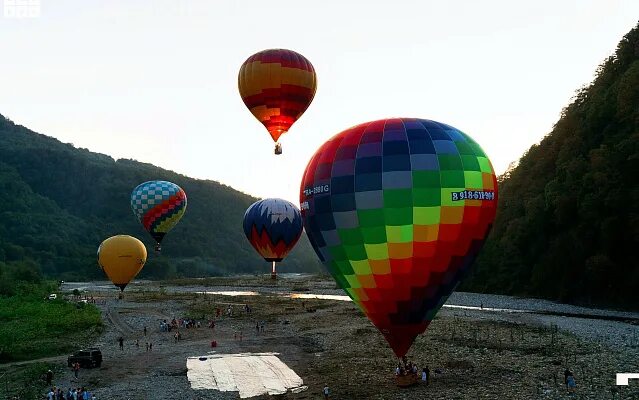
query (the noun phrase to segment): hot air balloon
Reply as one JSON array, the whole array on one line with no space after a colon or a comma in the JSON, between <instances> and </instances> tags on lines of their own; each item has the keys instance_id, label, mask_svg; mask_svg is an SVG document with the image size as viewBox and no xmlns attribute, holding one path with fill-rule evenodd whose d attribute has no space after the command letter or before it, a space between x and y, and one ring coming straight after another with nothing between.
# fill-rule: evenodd
<instances>
[{"instance_id":1,"label":"hot air balloon","mask_svg":"<svg viewBox=\"0 0 639 400\"><path fill-rule=\"evenodd\" d=\"M252 114L264 125L273 139L276 143L275 154L281 154L281 146L278 141L281 135L287 132L295 122L302 115L312 102L316 91L316 75L312 64L302 55L294 51L282 49L269 49L257 53L248 58L241 66L238 77L238 88L243 101Z\"/></svg>"},{"instance_id":2,"label":"hot air balloon","mask_svg":"<svg viewBox=\"0 0 639 400\"><path fill-rule=\"evenodd\" d=\"M177 185L173 183L165 181L148 181L137 186L133 191L131 195L131 205L133 212L144 227L151 235L156 242L155 250L160 252L161 248L160 243L166 234L177 224L184 214L187 206L187 198L185 192Z\"/></svg>"},{"instance_id":3,"label":"hot air balloon","mask_svg":"<svg viewBox=\"0 0 639 400\"><path fill-rule=\"evenodd\" d=\"M147 252L143 243L139 240L133 237L126 235L118 235L109 238L102 242L98 250L98 262L103 271L113 283L123 291L127 285L139 272L145 264L147 256Z\"/></svg>"},{"instance_id":4,"label":"hot air balloon","mask_svg":"<svg viewBox=\"0 0 639 400\"><path fill-rule=\"evenodd\" d=\"M318 149L306 167L301 185L300 201L305 230L315 251L337 282L381 332L398 357L404 356L417 336L423 332L473 263L491 227L497 208L497 182L491 163L479 145L464 133L448 125L430 120L401 118L380 120L355 126L334 136Z\"/></svg>"},{"instance_id":5,"label":"hot air balloon","mask_svg":"<svg viewBox=\"0 0 639 400\"><path fill-rule=\"evenodd\" d=\"M270 198L254 202L245 212L243 223L243 228L246 236L251 244L266 261L272 262L272 278L276 278L276 262L282 261L295 245L301 236L302 230L302 221L299 209L293 204L285 200L276 198Z\"/></svg>"}]
</instances>

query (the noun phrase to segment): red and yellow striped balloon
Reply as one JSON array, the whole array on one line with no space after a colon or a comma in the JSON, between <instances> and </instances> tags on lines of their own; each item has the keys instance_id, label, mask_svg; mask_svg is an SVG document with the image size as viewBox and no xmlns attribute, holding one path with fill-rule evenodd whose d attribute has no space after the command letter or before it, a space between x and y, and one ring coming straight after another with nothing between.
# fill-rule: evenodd
<instances>
[{"instance_id":1,"label":"red and yellow striped balloon","mask_svg":"<svg viewBox=\"0 0 639 400\"><path fill-rule=\"evenodd\" d=\"M281 49L269 49L257 53L248 58L241 67L238 78L238 86L240 94L245 104L250 111L266 128L276 143L282 134L287 132L295 121L303 114L313 100L316 90L316 76L315 71L310 61L300 54L291 50Z\"/></svg>"}]
</instances>

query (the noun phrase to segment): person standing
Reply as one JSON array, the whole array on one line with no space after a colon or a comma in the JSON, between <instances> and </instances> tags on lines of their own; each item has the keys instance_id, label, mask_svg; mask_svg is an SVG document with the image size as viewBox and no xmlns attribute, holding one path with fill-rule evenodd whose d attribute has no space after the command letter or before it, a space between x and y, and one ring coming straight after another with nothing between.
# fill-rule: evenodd
<instances>
[{"instance_id":1,"label":"person standing","mask_svg":"<svg viewBox=\"0 0 639 400\"><path fill-rule=\"evenodd\" d=\"M123 338L122 336L118 338L119 346L120 350L123 350Z\"/></svg>"},{"instance_id":2,"label":"person standing","mask_svg":"<svg viewBox=\"0 0 639 400\"><path fill-rule=\"evenodd\" d=\"M144 326L144 331L143 329L144 335L145 337L147 334L147 328L148 327Z\"/></svg>"},{"instance_id":3,"label":"person standing","mask_svg":"<svg viewBox=\"0 0 639 400\"><path fill-rule=\"evenodd\" d=\"M427 365L422 371L422 380L427 386L429 383L429 379L430 371Z\"/></svg>"},{"instance_id":4,"label":"person standing","mask_svg":"<svg viewBox=\"0 0 639 400\"><path fill-rule=\"evenodd\" d=\"M46 377L47 385L51 385L53 377L53 372L49 369L46 374Z\"/></svg>"},{"instance_id":5,"label":"person standing","mask_svg":"<svg viewBox=\"0 0 639 400\"><path fill-rule=\"evenodd\" d=\"M573 374L572 374L567 377L567 385L569 393L574 393L576 389L576 382Z\"/></svg>"},{"instance_id":6,"label":"person standing","mask_svg":"<svg viewBox=\"0 0 639 400\"><path fill-rule=\"evenodd\" d=\"M73 369L76 382L78 379L79 372L80 366L79 362L76 361L74 365L73 364Z\"/></svg>"},{"instance_id":7,"label":"person standing","mask_svg":"<svg viewBox=\"0 0 639 400\"><path fill-rule=\"evenodd\" d=\"M564 372L564 382L566 386L567 388L568 386L568 377L573 375L571 371L570 371L567 367Z\"/></svg>"},{"instance_id":8,"label":"person standing","mask_svg":"<svg viewBox=\"0 0 639 400\"><path fill-rule=\"evenodd\" d=\"M328 385L325 384L324 388L323 389L324 398L327 399L329 398L330 390L328 386Z\"/></svg>"}]
</instances>

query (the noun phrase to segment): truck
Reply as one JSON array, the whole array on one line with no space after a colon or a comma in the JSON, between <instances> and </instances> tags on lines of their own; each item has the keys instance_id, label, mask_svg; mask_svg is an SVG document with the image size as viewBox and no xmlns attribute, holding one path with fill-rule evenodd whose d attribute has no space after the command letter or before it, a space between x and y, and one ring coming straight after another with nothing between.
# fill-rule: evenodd
<instances>
[{"instance_id":1,"label":"truck","mask_svg":"<svg viewBox=\"0 0 639 400\"><path fill-rule=\"evenodd\" d=\"M100 367L102 363L102 355L101 351L97 348L86 348L78 351L68 356L67 361L68 366L71 367L77 362L79 363L82 368L89 368Z\"/></svg>"}]
</instances>

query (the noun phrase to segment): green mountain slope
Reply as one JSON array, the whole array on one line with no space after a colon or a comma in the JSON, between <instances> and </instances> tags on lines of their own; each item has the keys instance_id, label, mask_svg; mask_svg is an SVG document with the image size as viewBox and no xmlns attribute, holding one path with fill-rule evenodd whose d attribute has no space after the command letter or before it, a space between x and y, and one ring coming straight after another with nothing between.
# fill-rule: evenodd
<instances>
[{"instance_id":1,"label":"green mountain slope","mask_svg":"<svg viewBox=\"0 0 639 400\"><path fill-rule=\"evenodd\" d=\"M35 133L0 116L0 262L15 263L26 260L34 260L46 275L66 279L99 278L103 276L96 263L96 250L101 241L114 234L130 234L144 241L150 251L149 261L141 276L154 277L189 276L251 272L268 272L270 266L257 255L244 236L241 223L245 209L257 199L216 182L192 179L151 165L129 160L114 160L107 156L76 148L52 138ZM152 252L153 243L134 216L129 205L129 197L133 188L141 182L156 179L168 180L177 183L186 191L189 200L187 212L181 222L165 239L162 253L159 257ZM281 272L318 271L321 267L304 234L297 247L281 265Z\"/></svg>"},{"instance_id":2,"label":"green mountain slope","mask_svg":"<svg viewBox=\"0 0 639 400\"><path fill-rule=\"evenodd\" d=\"M498 215L492 232L470 278L462 287L468 290L539 296L568 302L595 303L635 308L639 307L639 171L639 25L623 38L614 54L601 65L592 84L578 92L570 105L566 107L551 133L538 144L531 147L514 168L501 177Z\"/></svg>"}]
</instances>

